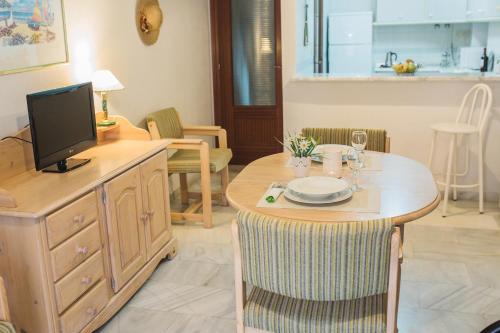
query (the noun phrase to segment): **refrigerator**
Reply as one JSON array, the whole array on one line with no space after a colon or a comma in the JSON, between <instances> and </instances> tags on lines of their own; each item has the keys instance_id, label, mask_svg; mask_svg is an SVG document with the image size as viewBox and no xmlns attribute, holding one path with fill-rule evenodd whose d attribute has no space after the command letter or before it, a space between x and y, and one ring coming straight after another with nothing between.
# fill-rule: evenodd
<instances>
[{"instance_id":1,"label":"refrigerator","mask_svg":"<svg viewBox=\"0 0 500 333\"><path fill-rule=\"evenodd\" d=\"M368 75L372 73L373 65L373 59L372 55L373 49L373 12L354 12L352 13L342 13L330 14L328 17L328 65L330 74L347 76L348 75L359 76Z\"/></svg>"}]
</instances>

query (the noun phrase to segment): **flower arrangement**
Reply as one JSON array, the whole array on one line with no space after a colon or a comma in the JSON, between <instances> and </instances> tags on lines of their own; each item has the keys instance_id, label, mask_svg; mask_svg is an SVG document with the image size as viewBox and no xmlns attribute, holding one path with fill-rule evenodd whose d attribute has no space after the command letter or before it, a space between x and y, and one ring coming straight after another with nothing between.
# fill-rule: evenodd
<instances>
[{"instance_id":1,"label":"flower arrangement","mask_svg":"<svg viewBox=\"0 0 500 333\"><path fill-rule=\"evenodd\" d=\"M312 137L306 137L299 133L291 134L289 133L285 139L284 143L280 142L285 148L291 152L293 157L301 158L305 158L310 157L317 155L314 151L318 144L316 140Z\"/></svg>"}]
</instances>

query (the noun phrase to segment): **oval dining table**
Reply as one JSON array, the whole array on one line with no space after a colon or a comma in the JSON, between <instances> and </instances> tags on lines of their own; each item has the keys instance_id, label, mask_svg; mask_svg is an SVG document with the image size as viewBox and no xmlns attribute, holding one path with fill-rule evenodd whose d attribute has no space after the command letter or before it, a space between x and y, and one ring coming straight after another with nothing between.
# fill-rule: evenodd
<instances>
[{"instance_id":1,"label":"oval dining table","mask_svg":"<svg viewBox=\"0 0 500 333\"><path fill-rule=\"evenodd\" d=\"M289 219L293 219L317 222L347 222L391 218L394 224L399 226L403 229L404 224L420 218L432 212L438 205L440 201L440 195L435 181L429 169L421 163L405 157L393 154L373 152L366 152L367 156L374 155L380 159L381 170L361 170L360 185L365 183L380 189L380 209L378 213L368 213L324 210L317 210L312 207L306 206L302 209L269 208L257 207L258 203L272 183L277 182L285 184L294 179L293 169L287 165L290 158L290 153L282 153L268 156L257 160L248 165L236 176L227 189L226 196L232 207L238 210L253 211L266 215ZM311 176L322 176L322 164L313 162L310 173ZM348 179L351 173L345 167L343 171Z\"/></svg>"},{"instance_id":2,"label":"oval dining table","mask_svg":"<svg viewBox=\"0 0 500 333\"><path fill-rule=\"evenodd\" d=\"M305 207L303 209L263 208L257 206L271 184L277 182L285 184L294 179L293 169L287 165L290 158L290 153L282 153L268 156L257 160L248 165L236 176L227 189L226 196L232 207L238 210L252 211L271 216L283 218L322 223L336 223L391 218L393 222L400 231L402 247L404 239L404 224L416 220L432 212L440 204L440 194L433 176L428 168L421 163L405 157L393 154L373 152L366 152L367 157L371 155L380 158L380 170L361 171L360 186L367 185L380 189L380 208L378 213L366 213L342 211L318 210L313 207ZM401 279L401 266L404 260L401 255L399 262L397 289L397 303L396 308L398 310ZM322 176L322 164L313 162L310 172L311 176ZM350 174L349 169L344 168L343 173L348 179Z\"/></svg>"}]
</instances>

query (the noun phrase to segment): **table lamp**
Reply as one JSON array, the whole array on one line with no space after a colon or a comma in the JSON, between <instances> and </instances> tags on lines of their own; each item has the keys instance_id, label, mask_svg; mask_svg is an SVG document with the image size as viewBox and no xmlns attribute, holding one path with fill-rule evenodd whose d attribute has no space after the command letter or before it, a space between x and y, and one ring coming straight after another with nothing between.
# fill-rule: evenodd
<instances>
[{"instance_id":1,"label":"table lamp","mask_svg":"<svg viewBox=\"0 0 500 333\"><path fill-rule=\"evenodd\" d=\"M108 119L107 96L109 92L114 91L123 90L124 87L113 74L110 70L99 70L94 73L92 77L93 90L101 95L102 103L102 110L104 114L104 119L96 125L102 127L115 125L117 121L110 120Z\"/></svg>"}]
</instances>

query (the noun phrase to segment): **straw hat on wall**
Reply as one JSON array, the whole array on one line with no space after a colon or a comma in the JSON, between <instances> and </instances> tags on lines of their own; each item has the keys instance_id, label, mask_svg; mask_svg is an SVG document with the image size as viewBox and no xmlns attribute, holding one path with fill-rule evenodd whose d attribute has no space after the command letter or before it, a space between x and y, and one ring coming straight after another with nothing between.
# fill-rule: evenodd
<instances>
[{"instance_id":1,"label":"straw hat on wall","mask_svg":"<svg viewBox=\"0 0 500 333\"><path fill-rule=\"evenodd\" d=\"M163 22L163 14L159 4L157 0L138 0L136 10L136 21L139 35L143 42L147 45L153 45L158 39L160 33L160 29Z\"/></svg>"}]
</instances>

